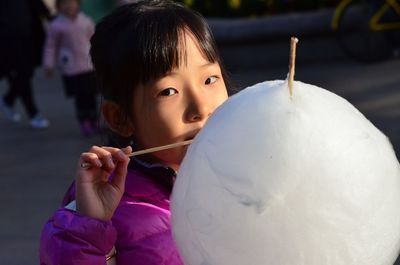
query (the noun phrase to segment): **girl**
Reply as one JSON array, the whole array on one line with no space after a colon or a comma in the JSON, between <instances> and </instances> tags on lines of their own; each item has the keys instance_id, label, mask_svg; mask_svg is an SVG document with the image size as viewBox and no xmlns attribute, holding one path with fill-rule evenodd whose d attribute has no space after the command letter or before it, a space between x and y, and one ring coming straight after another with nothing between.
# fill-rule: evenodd
<instances>
[{"instance_id":1,"label":"girl","mask_svg":"<svg viewBox=\"0 0 400 265\"><path fill-rule=\"evenodd\" d=\"M95 78L92 65L89 57L90 39L94 31L94 22L87 16L79 11L80 0L57 0L55 4L60 14L49 24L48 33L44 53L44 67L49 76L54 69L56 58L61 69L63 78L65 92L68 97L74 96L76 113L82 134L86 136L92 135L97 130L97 113L96 86Z\"/></svg>"},{"instance_id":2,"label":"girl","mask_svg":"<svg viewBox=\"0 0 400 265\"><path fill-rule=\"evenodd\" d=\"M113 132L134 143L133 149L142 149L193 139L216 108L227 99L226 77L212 37L205 21L200 15L173 2L162 0L146 0L121 6L99 23L91 42L91 54L103 98L102 112L106 122ZM175 177L186 151L186 147L166 150L140 157L128 158L127 154L133 151L131 147L122 148L93 146L89 151L81 154L75 184L68 192L63 203L67 206L57 211L44 227L41 238L40 256L41 264L105 264L113 259L117 264L170 265L182 264L171 234L170 219L170 196Z\"/></svg>"}]
</instances>

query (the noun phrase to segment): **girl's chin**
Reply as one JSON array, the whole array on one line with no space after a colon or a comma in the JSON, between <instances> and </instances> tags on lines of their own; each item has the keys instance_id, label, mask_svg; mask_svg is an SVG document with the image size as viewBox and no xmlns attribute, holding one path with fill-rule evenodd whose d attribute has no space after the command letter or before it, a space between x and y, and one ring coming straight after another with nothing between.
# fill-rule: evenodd
<instances>
[{"instance_id":1,"label":"girl's chin","mask_svg":"<svg viewBox=\"0 0 400 265\"><path fill-rule=\"evenodd\" d=\"M176 170L180 167L181 162L182 162L187 151L188 150L186 146L184 147L179 147L174 149L173 152L167 150L167 152L163 151L158 152L153 154L153 156L151 156L151 162L156 163L160 163L164 165L168 166Z\"/></svg>"}]
</instances>

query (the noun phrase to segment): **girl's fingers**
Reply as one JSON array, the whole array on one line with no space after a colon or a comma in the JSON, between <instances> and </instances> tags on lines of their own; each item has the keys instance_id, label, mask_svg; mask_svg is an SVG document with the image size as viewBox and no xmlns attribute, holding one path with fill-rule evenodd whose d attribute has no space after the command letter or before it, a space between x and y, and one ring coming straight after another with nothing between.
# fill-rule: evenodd
<instances>
[{"instance_id":1,"label":"girl's fingers","mask_svg":"<svg viewBox=\"0 0 400 265\"><path fill-rule=\"evenodd\" d=\"M125 180L127 173L127 168L129 161L129 157L126 155L132 152L132 148L129 146L124 148L120 149L109 147L102 147L105 149L109 151L112 155L113 159L116 163L116 166L114 170L114 174L111 183L119 189L124 191Z\"/></svg>"},{"instance_id":2,"label":"girl's fingers","mask_svg":"<svg viewBox=\"0 0 400 265\"><path fill-rule=\"evenodd\" d=\"M88 169L92 167L96 167L101 168L103 165L97 154L93 153L85 152L87 153L82 153L81 156L79 163L79 167L82 169Z\"/></svg>"},{"instance_id":3,"label":"girl's fingers","mask_svg":"<svg viewBox=\"0 0 400 265\"><path fill-rule=\"evenodd\" d=\"M127 170L129 161L130 160L125 151L127 150L120 149L122 150L118 150L115 154L115 158L118 162L114 171L114 174L111 183L115 186L120 190L124 190L125 183L125 179L127 174Z\"/></svg>"},{"instance_id":4,"label":"girl's fingers","mask_svg":"<svg viewBox=\"0 0 400 265\"><path fill-rule=\"evenodd\" d=\"M125 168L129 160L127 154L132 153L132 148L129 146L125 148L121 149L110 147L105 147L93 146L88 153L82 153L79 166L83 169L88 169L92 167L92 166L96 167L100 167L104 170L110 173L116 169L116 163L122 163Z\"/></svg>"},{"instance_id":5,"label":"girl's fingers","mask_svg":"<svg viewBox=\"0 0 400 265\"><path fill-rule=\"evenodd\" d=\"M120 149L108 147L103 147L93 146L91 150L92 150L97 153L103 164L103 169L109 172L110 173L114 170L115 166L114 160L113 157L113 153L117 152Z\"/></svg>"},{"instance_id":6,"label":"girl's fingers","mask_svg":"<svg viewBox=\"0 0 400 265\"><path fill-rule=\"evenodd\" d=\"M132 147L131 146L127 146L127 147L120 149L127 155L128 155L132 153Z\"/></svg>"},{"instance_id":7,"label":"girl's fingers","mask_svg":"<svg viewBox=\"0 0 400 265\"><path fill-rule=\"evenodd\" d=\"M98 147L100 146L94 146L86 153L82 153L81 158L80 167L84 169L88 169L92 167L93 166L97 166L101 164L101 168L107 172L110 173L114 170L115 166L113 159L112 151L113 152L114 152L119 149L113 148L113 149ZM97 164L92 164L94 162Z\"/></svg>"},{"instance_id":8,"label":"girl's fingers","mask_svg":"<svg viewBox=\"0 0 400 265\"><path fill-rule=\"evenodd\" d=\"M131 152L131 148L119 149L118 148L93 146L89 151L81 154L80 164L86 163L91 166L87 169L78 171L76 179L76 193L77 209L79 213L100 219L106 220L110 219L122 196L124 191L127 168L129 161L127 154ZM110 181L111 172L113 174Z\"/></svg>"}]
</instances>

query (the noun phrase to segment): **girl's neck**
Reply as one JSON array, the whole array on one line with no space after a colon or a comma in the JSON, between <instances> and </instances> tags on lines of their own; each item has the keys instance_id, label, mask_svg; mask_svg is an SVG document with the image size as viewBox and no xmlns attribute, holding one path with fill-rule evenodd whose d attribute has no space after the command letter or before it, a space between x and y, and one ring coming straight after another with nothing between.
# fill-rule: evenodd
<instances>
[{"instance_id":1,"label":"girl's neck","mask_svg":"<svg viewBox=\"0 0 400 265\"><path fill-rule=\"evenodd\" d=\"M165 162L158 159L154 156L150 154L146 154L148 155L142 155L139 159L147 163L154 164L158 164L166 166L171 168L177 172L178 170L180 165L173 165L165 163Z\"/></svg>"}]
</instances>

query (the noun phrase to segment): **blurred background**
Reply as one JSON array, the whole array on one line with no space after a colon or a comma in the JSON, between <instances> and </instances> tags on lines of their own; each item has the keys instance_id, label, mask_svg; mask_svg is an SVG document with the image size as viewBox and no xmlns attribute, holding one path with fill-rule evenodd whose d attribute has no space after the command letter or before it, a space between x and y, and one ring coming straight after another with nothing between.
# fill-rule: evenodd
<instances>
[{"instance_id":1,"label":"blurred background","mask_svg":"<svg viewBox=\"0 0 400 265\"><path fill-rule=\"evenodd\" d=\"M388 136L398 156L400 149L400 67L398 38L400 27L382 31L375 31L366 26L379 6L369 1L356 1L356 6L337 8L342 1L332 0L213 0L183 0L182 2L205 15L213 31L225 63L236 86L231 92L265 80L285 79L288 71L290 36L297 36L300 40L297 49L296 80L320 86L342 96L353 104L384 133ZM33 80L34 96L42 114L50 121L47 129L36 129L31 127L20 101L15 106L15 110L23 116L19 122L13 122L7 119L4 113L0 113L0 246L0 264L17 265L39 264L38 253L40 231L45 222L59 206L65 191L73 180L79 154L94 144L101 145L106 139L101 133L88 137L81 134L76 121L73 104L64 94L61 75L56 72L51 78L47 77L43 68L39 65L35 70ZM81 9L96 22L121 3L109 0L81 0ZM390 10L383 23L400 22L400 15ZM8 83L3 77L0 81L0 96L7 91ZM56 12L53 0L44 0L53 16ZM386 1L375 1L383 5Z\"/></svg>"},{"instance_id":2,"label":"blurred background","mask_svg":"<svg viewBox=\"0 0 400 265\"><path fill-rule=\"evenodd\" d=\"M210 17L248 17L263 16L267 15L310 10L314 10L318 9L336 7L340 0L304 0L300 1L296 0L178 0L177 2L182 3L200 12L205 16ZM113 8L123 2L134 2L131 0L122 1L116 0L83 0L81 4L82 10L93 17L96 21ZM54 0L43 0L54 14L56 11Z\"/></svg>"}]
</instances>

